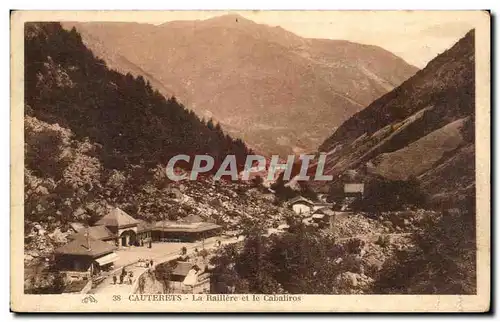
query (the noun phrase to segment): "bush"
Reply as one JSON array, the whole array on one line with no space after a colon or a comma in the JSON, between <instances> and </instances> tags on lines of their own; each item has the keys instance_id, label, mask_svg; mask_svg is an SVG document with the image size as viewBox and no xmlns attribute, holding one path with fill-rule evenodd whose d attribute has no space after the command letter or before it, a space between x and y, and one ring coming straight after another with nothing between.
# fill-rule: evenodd
<instances>
[{"instance_id":1,"label":"bush","mask_svg":"<svg viewBox=\"0 0 500 322\"><path fill-rule=\"evenodd\" d=\"M465 204L461 207L466 210L452 215L444 213L439 216L428 216L423 220L420 232L412 236L415 247L397 252L393 258L386 262L375 285L374 291L378 293L403 294L476 294L476 249L475 210L474 203L469 201L469 205Z\"/></svg>"},{"instance_id":2,"label":"bush","mask_svg":"<svg viewBox=\"0 0 500 322\"><path fill-rule=\"evenodd\" d=\"M370 183L363 198L359 198L351 204L351 208L356 211L371 212L378 212L403 210L407 208L426 208L428 196L421 190L420 185L417 179L413 177L405 181L399 181L378 180Z\"/></svg>"},{"instance_id":3,"label":"bush","mask_svg":"<svg viewBox=\"0 0 500 322\"><path fill-rule=\"evenodd\" d=\"M376 243L378 245L382 247L383 248L387 248L390 244L390 236L388 235L380 235L377 240Z\"/></svg>"}]
</instances>

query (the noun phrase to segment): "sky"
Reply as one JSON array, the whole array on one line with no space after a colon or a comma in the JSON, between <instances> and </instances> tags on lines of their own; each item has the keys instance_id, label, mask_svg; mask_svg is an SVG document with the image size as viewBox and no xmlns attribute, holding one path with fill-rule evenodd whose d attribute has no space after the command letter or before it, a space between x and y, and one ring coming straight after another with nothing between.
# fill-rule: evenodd
<instances>
[{"instance_id":1,"label":"sky","mask_svg":"<svg viewBox=\"0 0 500 322\"><path fill-rule=\"evenodd\" d=\"M141 23L161 24L166 22L178 20L202 20L231 13L238 14L256 22L273 26L279 26L302 37L346 40L364 44L375 45L390 51L416 67L423 68L432 59L453 45L471 29L483 22L485 13L480 11L230 11L124 11L120 12L94 12L90 14L79 13L76 18L84 17L86 21L131 21ZM68 17L68 12L60 12L62 20L81 20ZM52 20L56 20L57 16L52 15Z\"/></svg>"},{"instance_id":2,"label":"sky","mask_svg":"<svg viewBox=\"0 0 500 322\"><path fill-rule=\"evenodd\" d=\"M253 21L274 25L278 25L303 37L314 38L341 39L366 44L379 46L390 51L416 67L423 68L433 58L450 47L470 30L474 28L474 23L469 12L412 12L406 11L394 12L358 12L316 12L317 18L313 19L302 14L293 15L279 21L272 15L260 14L254 15Z\"/></svg>"}]
</instances>

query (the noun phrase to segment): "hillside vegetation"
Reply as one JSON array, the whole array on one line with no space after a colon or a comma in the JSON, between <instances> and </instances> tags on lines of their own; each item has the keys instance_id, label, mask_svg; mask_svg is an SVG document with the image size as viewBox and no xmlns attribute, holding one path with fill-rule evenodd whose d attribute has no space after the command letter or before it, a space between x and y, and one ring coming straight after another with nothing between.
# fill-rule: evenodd
<instances>
[{"instance_id":1,"label":"hillside vegetation","mask_svg":"<svg viewBox=\"0 0 500 322\"><path fill-rule=\"evenodd\" d=\"M355 169L364 175L389 180L407 180L416 178L434 203L444 205L455 198L463 198L468 195L474 195L475 162L474 157L475 84L474 43L474 31L471 31L452 47L432 60L426 67L392 91L381 97L343 123L320 147L320 151L329 154L328 158L327 173L337 175L348 169Z\"/></svg>"},{"instance_id":2,"label":"hillside vegetation","mask_svg":"<svg viewBox=\"0 0 500 322\"><path fill-rule=\"evenodd\" d=\"M25 233L31 236L33 231L63 229L73 220L90 224L107 212L109 206L118 206L135 217L150 220L161 219L168 213L176 214L171 220L194 211L173 198L169 192L174 185L165 177L165 165L170 157L177 154L210 154L220 161L228 154L236 154L239 164L243 164L245 157L250 152L241 140L232 138L224 133L219 125L201 120L174 98L166 99L140 76L124 75L107 68L103 61L95 57L85 46L76 30L66 31L57 23L30 23L26 25L25 58L26 63L25 114ZM216 190L211 198L208 194L202 201L207 203L225 193L208 180L207 187L191 186L185 188L210 194L212 185ZM27 247L38 246L28 242ZM253 206L254 211L260 211L259 207ZM213 207L198 207L204 210Z\"/></svg>"}]
</instances>

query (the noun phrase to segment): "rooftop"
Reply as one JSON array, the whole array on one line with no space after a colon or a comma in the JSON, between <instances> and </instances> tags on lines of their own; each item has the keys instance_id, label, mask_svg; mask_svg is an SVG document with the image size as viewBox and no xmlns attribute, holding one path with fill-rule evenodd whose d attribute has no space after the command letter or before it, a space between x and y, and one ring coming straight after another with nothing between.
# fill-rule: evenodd
<instances>
[{"instance_id":1,"label":"rooftop","mask_svg":"<svg viewBox=\"0 0 500 322\"><path fill-rule=\"evenodd\" d=\"M174 275L187 276L188 272L195 266L193 263L187 262L183 262L179 261L174 265L177 265L173 268L172 275Z\"/></svg>"},{"instance_id":2,"label":"rooftop","mask_svg":"<svg viewBox=\"0 0 500 322\"><path fill-rule=\"evenodd\" d=\"M190 270L194 268L198 271L201 270L202 272L206 270L206 265L202 264L199 265L191 262L178 261L173 265L175 265L173 268L172 275L174 275L187 276Z\"/></svg>"},{"instance_id":3,"label":"rooftop","mask_svg":"<svg viewBox=\"0 0 500 322\"><path fill-rule=\"evenodd\" d=\"M297 196L287 201L288 204L291 205L292 205L299 202L311 204L311 205L315 203L314 202L306 198L301 196Z\"/></svg>"},{"instance_id":4,"label":"rooftop","mask_svg":"<svg viewBox=\"0 0 500 322\"><path fill-rule=\"evenodd\" d=\"M183 231L188 232L200 232L212 230L221 228L222 227L214 223L202 222L190 223L186 223L171 221L161 221L155 223L152 229L157 230L175 232Z\"/></svg>"},{"instance_id":5,"label":"rooftop","mask_svg":"<svg viewBox=\"0 0 500 322\"><path fill-rule=\"evenodd\" d=\"M67 244L56 249L55 252L57 254L70 255L89 256L94 258L115 251L116 247L110 244L103 241L98 240L89 238L84 238L80 237L75 239Z\"/></svg>"},{"instance_id":6,"label":"rooftop","mask_svg":"<svg viewBox=\"0 0 500 322\"><path fill-rule=\"evenodd\" d=\"M108 240L116 237L111 231L104 226L91 226L93 227L84 228L78 232L70 235L68 237L69 240L79 239L86 238L87 231L89 233L89 237L96 240Z\"/></svg>"},{"instance_id":7,"label":"rooftop","mask_svg":"<svg viewBox=\"0 0 500 322\"><path fill-rule=\"evenodd\" d=\"M133 226L138 224L138 221L119 208L115 206L110 212L94 224L97 225L101 225L111 227L117 227L119 228L124 227L128 227Z\"/></svg>"}]
</instances>

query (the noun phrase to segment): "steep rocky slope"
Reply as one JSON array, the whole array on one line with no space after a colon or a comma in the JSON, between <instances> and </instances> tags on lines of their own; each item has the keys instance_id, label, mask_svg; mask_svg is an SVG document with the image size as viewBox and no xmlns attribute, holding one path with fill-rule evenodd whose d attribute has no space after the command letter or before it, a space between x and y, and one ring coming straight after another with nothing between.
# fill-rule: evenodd
<instances>
[{"instance_id":1,"label":"steep rocky slope","mask_svg":"<svg viewBox=\"0 0 500 322\"><path fill-rule=\"evenodd\" d=\"M165 165L170 156L178 153L193 154L207 154L223 157L227 154L236 154L239 161L249 152L241 140L235 140L223 133L220 127L205 123L175 100L165 98L140 77L136 78L111 71L86 48L76 30L66 31L57 23L28 23L25 29L25 109L24 130L25 144L24 199L25 249L28 260L49 255L55 246L65 242L65 233L71 221L92 224L109 211L109 207L120 207L134 217L150 221L164 219L167 214L172 221L195 213L206 220L214 221L229 229L237 228L240 221L246 217L260 217L264 220L279 221L286 210L272 204L274 197L263 189L252 189L252 183L213 182L210 178L200 178L195 182L176 184L166 178Z\"/></svg>"},{"instance_id":2,"label":"steep rocky slope","mask_svg":"<svg viewBox=\"0 0 500 322\"><path fill-rule=\"evenodd\" d=\"M334 128L375 99L386 93L415 73L417 69L382 48L338 40L308 39L302 38L281 28L258 24L237 15L228 15L202 21L173 21L158 26L132 23L65 23L67 27L75 26L82 34L84 42L113 68L126 72L142 75L165 94L177 96L199 115L219 120L229 132L242 138L258 151L265 153L284 153L307 151L314 151L322 140L328 136Z\"/></svg>"},{"instance_id":3,"label":"steep rocky slope","mask_svg":"<svg viewBox=\"0 0 500 322\"><path fill-rule=\"evenodd\" d=\"M420 181L421 185L435 200L450 200L456 197L473 194L475 173L474 150L475 81L474 48L474 31L470 31L451 48L435 58L427 66L394 90L378 99L343 123L320 147L320 151L329 153L327 169L328 173L337 175L348 169L358 169L362 173L391 180L405 180L416 177Z\"/></svg>"}]
</instances>

